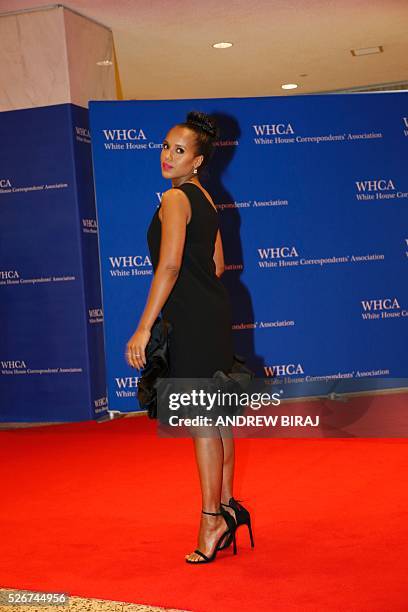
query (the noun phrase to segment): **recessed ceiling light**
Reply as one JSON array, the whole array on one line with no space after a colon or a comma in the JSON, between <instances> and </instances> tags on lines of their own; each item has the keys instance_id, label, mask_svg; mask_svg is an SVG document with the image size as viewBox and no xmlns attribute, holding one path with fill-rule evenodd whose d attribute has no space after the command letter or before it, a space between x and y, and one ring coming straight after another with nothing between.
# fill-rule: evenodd
<instances>
[{"instance_id":1,"label":"recessed ceiling light","mask_svg":"<svg viewBox=\"0 0 408 612\"><path fill-rule=\"evenodd\" d=\"M294 83L288 83L281 85L282 90L283 89L294 89L298 87L298 85Z\"/></svg>"},{"instance_id":2,"label":"recessed ceiling light","mask_svg":"<svg viewBox=\"0 0 408 612\"><path fill-rule=\"evenodd\" d=\"M375 47L370 47L366 48L354 49L351 50L351 54L354 56L358 56L371 54L382 53L383 51L383 47L381 46L377 46Z\"/></svg>"},{"instance_id":3,"label":"recessed ceiling light","mask_svg":"<svg viewBox=\"0 0 408 612\"><path fill-rule=\"evenodd\" d=\"M97 62L97 65L100 66L110 66L114 63L110 60L105 59L107 60L102 60Z\"/></svg>"},{"instance_id":4,"label":"recessed ceiling light","mask_svg":"<svg viewBox=\"0 0 408 612\"><path fill-rule=\"evenodd\" d=\"M229 48L229 47L233 46L233 43L229 42L217 42L219 43L215 43L212 45L214 48L221 49Z\"/></svg>"}]
</instances>

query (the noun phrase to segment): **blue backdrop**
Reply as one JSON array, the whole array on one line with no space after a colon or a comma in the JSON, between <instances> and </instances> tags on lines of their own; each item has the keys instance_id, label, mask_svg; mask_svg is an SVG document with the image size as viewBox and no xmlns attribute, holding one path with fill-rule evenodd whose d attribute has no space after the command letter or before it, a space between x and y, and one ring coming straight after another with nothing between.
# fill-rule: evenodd
<instances>
[{"instance_id":1,"label":"blue backdrop","mask_svg":"<svg viewBox=\"0 0 408 612\"><path fill-rule=\"evenodd\" d=\"M57 106L0 113L0 232L0 316L2 323L0 343L0 421L74 421L98 418L107 413L107 404L98 249L88 117L88 110L65 103Z\"/></svg>"},{"instance_id":2,"label":"blue backdrop","mask_svg":"<svg viewBox=\"0 0 408 612\"><path fill-rule=\"evenodd\" d=\"M227 269L222 278L230 293L233 305L236 352L244 355L260 377L271 377L275 383L310 383L323 377L336 383L352 381L354 389L370 380L396 379L407 375L406 340L408 305L407 263L408 179L406 170L408 141L407 92L389 93L156 101L90 102L90 112L104 304L109 409L137 410L136 394L137 374L124 360L125 344L137 326L153 274L146 241L146 230L163 192L172 185L161 176L159 155L162 141L171 125L184 120L187 112L195 108L218 116L222 135L205 183L218 207Z\"/></svg>"}]
</instances>

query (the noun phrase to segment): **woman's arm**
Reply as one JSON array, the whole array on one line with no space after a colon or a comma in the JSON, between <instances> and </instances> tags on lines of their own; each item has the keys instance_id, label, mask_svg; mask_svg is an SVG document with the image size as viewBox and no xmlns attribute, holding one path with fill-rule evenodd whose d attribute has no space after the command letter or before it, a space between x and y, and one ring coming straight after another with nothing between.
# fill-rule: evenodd
<instances>
[{"instance_id":1,"label":"woman's arm","mask_svg":"<svg viewBox=\"0 0 408 612\"><path fill-rule=\"evenodd\" d=\"M140 369L146 365L145 348L150 337L150 330L161 311L177 280L181 265L184 248L187 223L191 215L191 208L188 198L181 190L171 189L163 194L161 205L162 218L161 223L161 241L158 265L154 274L145 306L136 331L127 343L127 358L129 365ZM139 353L140 357L136 357Z\"/></svg>"},{"instance_id":2,"label":"woman's arm","mask_svg":"<svg viewBox=\"0 0 408 612\"><path fill-rule=\"evenodd\" d=\"M215 246L213 259L215 263L216 269L216 274L219 278L222 275L225 269L225 265L224 258L222 242L220 230L218 230L215 243Z\"/></svg>"}]
</instances>

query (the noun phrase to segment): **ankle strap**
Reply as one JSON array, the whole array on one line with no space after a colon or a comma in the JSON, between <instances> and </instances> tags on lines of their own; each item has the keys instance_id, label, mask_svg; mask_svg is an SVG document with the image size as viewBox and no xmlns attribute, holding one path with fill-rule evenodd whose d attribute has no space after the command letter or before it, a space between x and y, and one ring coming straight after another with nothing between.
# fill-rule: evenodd
<instances>
[{"instance_id":1,"label":"ankle strap","mask_svg":"<svg viewBox=\"0 0 408 612\"><path fill-rule=\"evenodd\" d=\"M202 510L202 513L205 514L215 516L223 514L220 512L209 512Z\"/></svg>"}]
</instances>

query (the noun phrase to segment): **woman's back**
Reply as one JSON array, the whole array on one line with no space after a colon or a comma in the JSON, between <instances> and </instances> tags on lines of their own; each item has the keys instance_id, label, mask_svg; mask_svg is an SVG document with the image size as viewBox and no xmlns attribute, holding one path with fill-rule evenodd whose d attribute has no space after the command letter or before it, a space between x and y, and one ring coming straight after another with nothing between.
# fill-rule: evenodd
<instances>
[{"instance_id":1,"label":"woman's back","mask_svg":"<svg viewBox=\"0 0 408 612\"><path fill-rule=\"evenodd\" d=\"M215 274L214 251L216 237L218 229L218 213L200 187L193 183L186 182L179 187L189 198L191 209L191 218L186 228L185 243L181 267L177 280L162 310L163 317L172 324L172 332L170 344L171 377L211 377L216 370L230 371L233 356L231 311L228 293L221 281ZM154 270L156 270L159 259L161 232L161 224L157 208L149 227L147 235L150 254Z\"/></svg>"}]
</instances>

